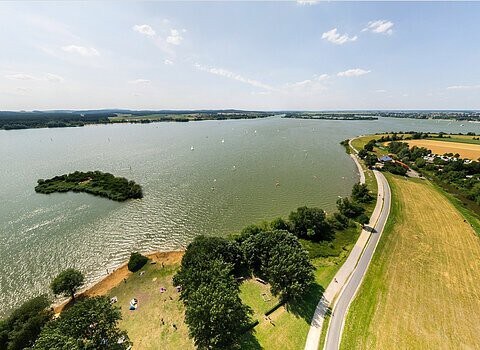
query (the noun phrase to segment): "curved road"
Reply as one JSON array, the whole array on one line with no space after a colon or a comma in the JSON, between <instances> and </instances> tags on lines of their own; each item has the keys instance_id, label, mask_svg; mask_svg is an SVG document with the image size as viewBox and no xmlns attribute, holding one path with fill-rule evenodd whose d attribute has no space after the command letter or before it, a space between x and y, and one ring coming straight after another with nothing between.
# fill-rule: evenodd
<instances>
[{"instance_id":1,"label":"curved road","mask_svg":"<svg viewBox=\"0 0 480 350\"><path fill-rule=\"evenodd\" d=\"M340 346L341 337L345 320L350 304L354 298L361 284L370 263L379 240L382 233L389 214L391 201L391 195L390 188L386 179L380 172L374 171L375 176L378 184L378 192L383 204L379 217L373 227L373 231L362 255L359 260L357 265L337 300L333 309L332 315L326 337L325 345L324 349L331 350L337 350Z\"/></svg>"}]
</instances>

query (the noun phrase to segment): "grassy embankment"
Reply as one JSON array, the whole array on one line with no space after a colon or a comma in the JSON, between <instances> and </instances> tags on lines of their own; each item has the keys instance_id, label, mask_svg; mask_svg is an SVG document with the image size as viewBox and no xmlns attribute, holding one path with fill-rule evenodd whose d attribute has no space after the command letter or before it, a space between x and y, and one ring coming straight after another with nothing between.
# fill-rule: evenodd
<instances>
[{"instance_id":1,"label":"grassy embankment","mask_svg":"<svg viewBox=\"0 0 480 350\"><path fill-rule=\"evenodd\" d=\"M473 214L463 216L457 209L460 205L450 196L445 196L442 190L424 180L414 180L388 175L393 197L391 213L381 240L357 297L351 305L343 334L342 349L363 348L479 348L480 341L474 325L479 324L480 294L480 241L471 226L479 228L480 222ZM471 221L471 225L463 220Z\"/></svg>"}]
</instances>

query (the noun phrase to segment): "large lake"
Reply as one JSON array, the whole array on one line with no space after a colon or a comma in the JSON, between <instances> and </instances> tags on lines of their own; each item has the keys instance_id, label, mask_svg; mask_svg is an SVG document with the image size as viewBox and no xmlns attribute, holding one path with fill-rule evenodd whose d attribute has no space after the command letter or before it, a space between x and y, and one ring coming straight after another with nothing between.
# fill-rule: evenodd
<instances>
[{"instance_id":1,"label":"large lake","mask_svg":"<svg viewBox=\"0 0 480 350\"><path fill-rule=\"evenodd\" d=\"M85 272L89 282L95 281L126 259L131 251L142 251L182 249L198 234L227 235L238 231L248 224L287 215L292 210L303 205L322 207L329 212L334 210L337 197L348 195L358 176L354 164L339 144L341 140L365 133L412 130L480 133L480 124L442 121L381 118L377 121L339 121L282 119L275 117L266 119L95 126L75 128L0 131L0 316L30 296L46 292L53 276L66 267L75 267ZM144 199L120 203L86 194L36 194L33 189L38 178L48 178L77 170L101 170L131 179L143 185Z\"/></svg>"}]
</instances>

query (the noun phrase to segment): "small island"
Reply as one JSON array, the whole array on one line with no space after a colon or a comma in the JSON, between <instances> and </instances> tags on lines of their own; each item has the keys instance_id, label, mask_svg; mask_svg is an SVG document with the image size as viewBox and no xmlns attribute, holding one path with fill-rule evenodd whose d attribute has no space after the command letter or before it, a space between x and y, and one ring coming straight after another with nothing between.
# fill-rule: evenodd
<instances>
[{"instance_id":1,"label":"small island","mask_svg":"<svg viewBox=\"0 0 480 350\"><path fill-rule=\"evenodd\" d=\"M80 172L75 170L75 172L58 176L45 180L39 178L38 183L34 190L38 193L49 194L55 192L66 192L70 191L77 192L84 192L118 201L124 201L133 198L142 198L143 195L141 186L122 177L116 177L109 173L105 173L98 171Z\"/></svg>"}]
</instances>

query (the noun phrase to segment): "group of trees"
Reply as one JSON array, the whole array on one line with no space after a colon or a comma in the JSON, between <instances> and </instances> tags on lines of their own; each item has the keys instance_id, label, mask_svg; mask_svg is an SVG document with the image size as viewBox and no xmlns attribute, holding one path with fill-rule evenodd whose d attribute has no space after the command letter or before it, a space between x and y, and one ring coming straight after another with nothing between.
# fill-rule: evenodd
<instances>
[{"instance_id":1,"label":"group of trees","mask_svg":"<svg viewBox=\"0 0 480 350\"><path fill-rule=\"evenodd\" d=\"M69 127L83 126L86 124L107 123L110 117L116 116L115 114L110 112L95 111L73 112L44 112L40 111L26 112L22 112L0 111L0 129L10 130L15 129L40 128Z\"/></svg>"},{"instance_id":2,"label":"group of trees","mask_svg":"<svg viewBox=\"0 0 480 350\"><path fill-rule=\"evenodd\" d=\"M85 281L82 273L74 269L67 269L59 274L51 283L51 290L56 295L71 296L73 304L64 310L57 318L53 319L53 310L50 306L50 302L46 296L39 296L31 299L12 312L10 316L4 320L0 321L0 349L11 350L31 349L46 350L80 350L91 349L120 350L128 349L131 345L128 335L118 328L118 322L121 318L120 310L112 305L107 297L84 298L76 302L75 294Z\"/></svg>"},{"instance_id":3,"label":"group of trees","mask_svg":"<svg viewBox=\"0 0 480 350\"><path fill-rule=\"evenodd\" d=\"M290 303L302 297L314 281L314 269L305 250L298 239L303 239L316 242L333 240L337 231L343 230L352 225L352 219L364 224L369 220L365 213L364 205L374 199L365 184L357 184L353 187L351 198L341 198L337 203L338 212L328 215L320 208L300 207L290 213L288 219L278 218L271 221L245 227L241 232L230 239L218 237L198 236L187 248L180 269L174 277L174 284L182 287L181 298L186 308L185 320L189 328L190 335L199 349L232 349L238 347L238 340L249 327L251 311L249 307L243 305L239 297L239 285L244 278L253 275L267 281L270 285L272 294L278 296L282 303Z\"/></svg>"},{"instance_id":4,"label":"group of trees","mask_svg":"<svg viewBox=\"0 0 480 350\"><path fill-rule=\"evenodd\" d=\"M242 304L239 295L239 285L238 278L247 275L247 264L243 253L238 242L224 238L199 236L187 247L179 272L174 277L174 284L181 286L181 299L186 307L185 320L189 328L190 335L199 349L228 349L237 347L238 340L250 323L251 309Z\"/></svg>"},{"instance_id":5,"label":"group of trees","mask_svg":"<svg viewBox=\"0 0 480 350\"><path fill-rule=\"evenodd\" d=\"M283 302L290 302L303 295L313 281L313 267L309 261L307 252L303 249L299 241L292 233L282 230L265 231L255 229L251 226L233 239L199 236L187 247L179 272L174 277L174 284L182 286L181 299L186 306L185 320L189 328L190 335L199 349L229 349L238 348L239 339L248 328L251 322L250 316L252 312L250 308L243 304L239 296L239 285L244 277L254 275L262 278L270 283L272 294L279 296ZM278 220L273 224L283 224Z\"/></svg>"},{"instance_id":6,"label":"group of trees","mask_svg":"<svg viewBox=\"0 0 480 350\"><path fill-rule=\"evenodd\" d=\"M118 201L124 201L131 198L142 198L143 195L141 186L122 177L116 177L109 173L105 173L98 171L81 172L77 171L73 173L56 176L48 180L39 179L35 191L39 193L49 194L55 192L66 192L70 191L79 192L84 192Z\"/></svg>"}]
</instances>

